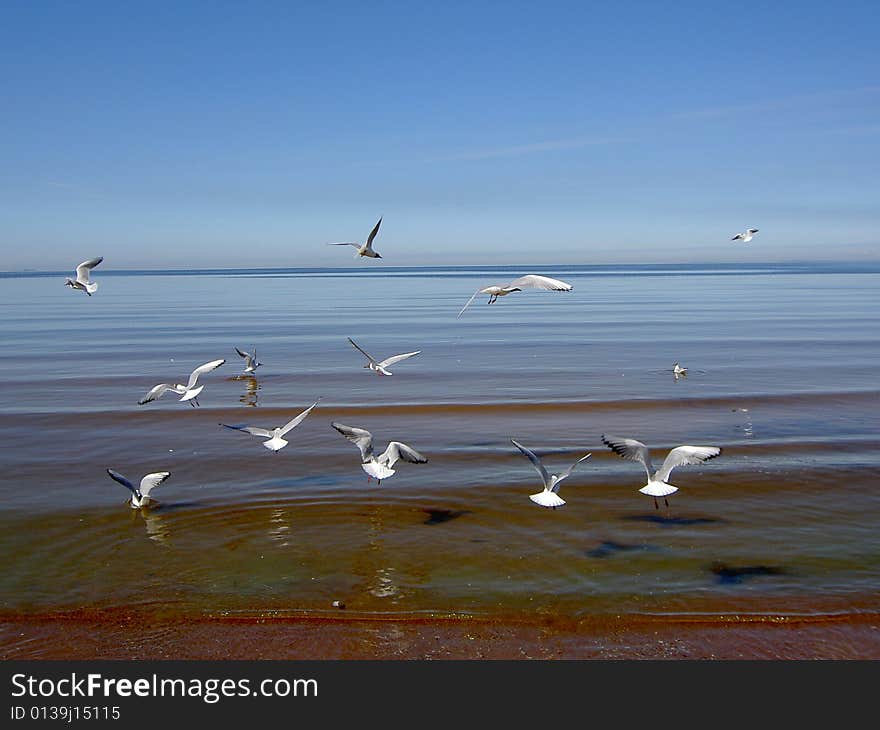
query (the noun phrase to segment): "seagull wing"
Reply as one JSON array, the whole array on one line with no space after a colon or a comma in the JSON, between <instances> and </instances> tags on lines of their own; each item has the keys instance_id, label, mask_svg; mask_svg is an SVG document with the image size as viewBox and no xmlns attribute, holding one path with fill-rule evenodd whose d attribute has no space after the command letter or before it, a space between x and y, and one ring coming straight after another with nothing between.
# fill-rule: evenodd
<instances>
[{"instance_id":1,"label":"seagull wing","mask_svg":"<svg viewBox=\"0 0 880 730\"><path fill-rule=\"evenodd\" d=\"M236 347L234 347L235 350L240 357L247 359L251 357L251 356L248 352L244 351L241 350Z\"/></svg>"},{"instance_id":2,"label":"seagull wing","mask_svg":"<svg viewBox=\"0 0 880 730\"><path fill-rule=\"evenodd\" d=\"M722 449L718 447L696 446L684 445L672 449L653 478L658 481L666 482L674 468L679 466L699 464L716 457L721 453Z\"/></svg>"},{"instance_id":3,"label":"seagull wing","mask_svg":"<svg viewBox=\"0 0 880 730\"><path fill-rule=\"evenodd\" d=\"M649 481L651 478L651 473L653 469L648 448L645 444L634 439L603 435L601 440L618 455L627 460L635 461L640 463L645 467Z\"/></svg>"},{"instance_id":4,"label":"seagull wing","mask_svg":"<svg viewBox=\"0 0 880 730\"><path fill-rule=\"evenodd\" d=\"M472 302L480 293L484 293L488 287L479 289L474 293L461 310L457 316L460 317Z\"/></svg>"},{"instance_id":5,"label":"seagull wing","mask_svg":"<svg viewBox=\"0 0 880 730\"><path fill-rule=\"evenodd\" d=\"M748 232L752 234L753 234L757 233L759 229L748 229Z\"/></svg>"},{"instance_id":6,"label":"seagull wing","mask_svg":"<svg viewBox=\"0 0 880 730\"><path fill-rule=\"evenodd\" d=\"M515 440L511 439L512 443L530 460L540 475L546 489L550 482L550 476L540 459L529 449Z\"/></svg>"},{"instance_id":7,"label":"seagull wing","mask_svg":"<svg viewBox=\"0 0 880 730\"><path fill-rule=\"evenodd\" d=\"M583 461L592 456L590 452L575 462L567 469L558 475L552 491L557 492L559 483L570 476L574 469Z\"/></svg>"},{"instance_id":8,"label":"seagull wing","mask_svg":"<svg viewBox=\"0 0 880 730\"><path fill-rule=\"evenodd\" d=\"M573 289L572 285L562 281L539 275L530 274L519 278L511 282L504 287L505 289L522 288L533 288L556 291L569 291Z\"/></svg>"},{"instance_id":9,"label":"seagull wing","mask_svg":"<svg viewBox=\"0 0 880 730\"><path fill-rule=\"evenodd\" d=\"M743 234L737 234L730 240L734 241L736 240L743 239L744 238Z\"/></svg>"},{"instance_id":10,"label":"seagull wing","mask_svg":"<svg viewBox=\"0 0 880 730\"><path fill-rule=\"evenodd\" d=\"M378 361L370 355L364 350L354 342L352 338L348 337L348 341L369 360L373 363L379 365Z\"/></svg>"},{"instance_id":11,"label":"seagull wing","mask_svg":"<svg viewBox=\"0 0 880 730\"><path fill-rule=\"evenodd\" d=\"M139 497L141 496L137 489L126 477L115 471L108 468L107 473L111 478L128 489L134 494Z\"/></svg>"},{"instance_id":12,"label":"seagull wing","mask_svg":"<svg viewBox=\"0 0 880 730\"><path fill-rule=\"evenodd\" d=\"M320 399L318 400L286 424L280 431L280 435L283 436L302 422L319 403Z\"/></svg>"},{"instance_id":13,"label":"seagull wing","mask_svg":"<svg viewBox=\"0 0 880 730\"><path fill-rule=\"evenodd\" d=\"M408 353L395 355L384 360L378 363L379 367L384 368L390 367L392 365L396 364L396 363L414 356L420 354L421 351L416 351Z\"/></svg>"},{"instance_id":14,"label":"seagull wing","mask_svg":"<svg viewBox=\"0 0 880 730\"><path fill-rule=\"evenodd\" d=\"M165 383L154 386L142 399L138 401L139 406L161 398L168 390L175 390L174 386Z\"/></svg>"},{"instance_id":15,"label":"seagull wing","mask_svg":"<svg viewBox=\"0 0 880 730\"><path fill-rule=\"evenodd\" d=\"M373 241L378 232L380 226L382 222L382 216L372 230L367 239L366 246L369 250Z\"/></svg>"},{"instance_id":16,"label":"seagull wing","mask_svg":"<svg viewBox=\"0 0 880 730\"><path fill-rule=\"evenodd\" d=\"M360 249L362 245L354 242L343 242L341 243L329 243L326 245L347 246L352 246Z\"/></svg>"},{"instance_id":17,"label":"seagull wing","mask_svg":"<svg viewBox=\"0 0 880 730\"><path fill-rule=\"evenodd\" d=\"M255 436L267 438L273 438L273 432L267 429L251 426L246 424L232 425L220 423L219 425L232 429L242 431Z\"/></svg>"},{"instance_id":18,"label":"seagull wing","mask_svg":"<svg viewBox=\"0 0 880 730\"><path fill-rule=\"evenodd\" d=\"M158 486L170 477L170 472L160 472L148 474L142 478L140 485L140 492L143 497L147 497L154 488Z\"/></svg>"},{"instance_id":19,"label":"seagull wing","mask_svg":"<svg viewBox=\"0 0 880 730\"><path fill-rule=\"evenodd\" d=\"M368 431L364 429L349 426L336 422L332 422L331 426L349 440L357 445L361 453L362 461L366 463L373 454L372 443L372 434Z\"/></svg>"},{"instance_id":20,"label":"seagull wing","mask_svg":"<svg viewBox=\"0 0 880 730\"><path fill-rule=\"evenodd\" d=\"M383 454L377 460L391 468L399 459L411 463L427 463L428 459L423 455L404 443L395 441L391 441Z\"/></svg>"},{"instance_id":21,"label":"seagull wing","mask_svg":"<svg viewBox=\"0 0 880 730\"><path fill-rule=\"evenodd\" d=\"M194 387L200 375L204 374L213 370L222 365L226 362L225 359L219 359L204 364L196 368L190 375L187 385L187 389L190 389Z\"/></svg>"},{"instance_id":22,"label":"seagull wing","mask_svg":"<svg viewBox=\"0 0 880 730\"><path fill-rule=\"evenodd\" d=\"M80 263L76 268L76 280L82 283L89 282L89 274L92 269L97 266L103 261L103 257L98 257Z\"/></svg>"}]
</instances>

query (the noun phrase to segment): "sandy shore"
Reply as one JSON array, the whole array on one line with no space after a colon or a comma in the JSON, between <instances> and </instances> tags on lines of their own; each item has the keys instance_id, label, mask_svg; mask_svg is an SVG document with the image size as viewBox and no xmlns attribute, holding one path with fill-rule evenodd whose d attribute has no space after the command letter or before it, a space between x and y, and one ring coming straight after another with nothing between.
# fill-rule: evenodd
<instances>
[{"instance_id":1,"label":"sandy shore","mask_svg":"<svg viewBox=\"0 0 880 730\"><path fill-rule=\"evenodd\" d=\"M0 619L0 657L6 659L450 659L880 659L880 615L865 614L800 617L771 616L643 617L604 617L578 621L521 621L514 619L408 618L379 619L352 616L293 618L167 618L115 611L94 615L73 613L38 617L7 617Z\"/></svg>"}]
</instances>

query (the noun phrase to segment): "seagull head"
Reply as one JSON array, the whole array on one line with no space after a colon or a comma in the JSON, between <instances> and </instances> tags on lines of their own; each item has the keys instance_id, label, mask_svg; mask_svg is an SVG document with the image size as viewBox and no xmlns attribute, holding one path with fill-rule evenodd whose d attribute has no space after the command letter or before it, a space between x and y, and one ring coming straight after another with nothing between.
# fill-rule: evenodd
<instances>
[{"instance_id":1,"label":"seagull head","mask_svg":"<svg viewBox=\"0 0 880 730\"><path fill-rule=\"evenodd\" d=\"M66 278L65 286L74 287L74 283L72 279L68 278Z\"/></svg>"}]
</instances>

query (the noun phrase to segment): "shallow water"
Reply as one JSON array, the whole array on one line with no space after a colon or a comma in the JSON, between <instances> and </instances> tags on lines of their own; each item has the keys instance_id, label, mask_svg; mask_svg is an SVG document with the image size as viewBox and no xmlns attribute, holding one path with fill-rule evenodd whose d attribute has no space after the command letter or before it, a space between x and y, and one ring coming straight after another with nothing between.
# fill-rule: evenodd
<instances>
[{"instance_id":1,"label":"shallow water","mask_svg":"<svg viewBox=\"0 0 880 730\"><path fill-rule=\"evenodd\" d=\"M452 269L158 273L94 271L101 288L90 298L63 287L64 275L0 276L0 333L5 341L0 422L4 467L0 482L0 603L6 616L133 606L168 615L315 615L338 599L362 615L561 616L736 613L810 614L871 612L880 609L880 435L877 430L880 269L863 267L770 265L758 267L562 267L542 271L573 283L572 293L522 291L488 306L478 298L459 320L456 314L475 288L528 271ZM638 438L651 446L658 464L669 447L684 443L722 445L721 458L672 473L679 490L667 508L636 492L646 476L639 465L621 460L600 443L603 432ZM427 465L404 464L382 485L368 484L355 448L329 426L333 420L371 429L381 450L389 439L404 440L430 457ZM553 512L530 503L539 476L508 441L513 436L541 454L551 472L592 451L559 492L567 505ZM141 407L136 402L154 383L183 381L194 366L224 356L228 363L206 377L198 409L171 396ZM320 396L321 403L274 456L252 437L219 427L218 422L273 426L284 422ZM148 471L171 470L151 511L126 507L126 492L103 473L110 466L135 479ZM393 378L369 373L347 336L378 357L419 349L422 354L395 366ZM241 377L242 362L232 348L254 346L264 364L254 379ZM675 360L690 368L686 378L672 377Z\"/></svg>"}]
</instances>

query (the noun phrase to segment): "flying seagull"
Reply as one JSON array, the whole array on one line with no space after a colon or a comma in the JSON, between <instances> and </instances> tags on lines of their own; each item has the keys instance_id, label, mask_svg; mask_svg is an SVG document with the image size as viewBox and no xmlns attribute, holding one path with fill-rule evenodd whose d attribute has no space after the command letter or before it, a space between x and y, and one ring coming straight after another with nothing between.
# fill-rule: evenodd
<instances>
[{"instance_id":1,"label":"flying seagull","mask_svg":"<svg viewBox=\"0 0 880 730\"><path fill-rule=\"evenodd\" d=\"M474 293L457 316L460 317L476 297L482 293L490 295L488 304L494 303L498 297L502 297L514 292L520 291L525 288L534 288L553 291L572 291L572 285L562 281L539 275L529 274L514 280L504 285L494 285L479 289Z\"/></svg>"},{"instance_id":2,"label":"flying seagull","mask_svg":"<svg viewBox=\"0 0 880 730\"><path fill-rule=\"evenodd\" d=\"M262 437L268 439L261 444L266 448L276 453L287 445L288 441L283 438L286 434L300 424L318 404L320 400L319 398L317 401L283 426L266 429L245 424L236 425L220 424L219 425L232 429L245 432L254 436Z\"/></svg>"},{"instance_id":3,"label":"flying seagull","mask_svg":"<svg viewBox=\"0 0 880 730\"><path fill-rule=\"evenodd\" d=\"M742 240L743 242L747 242L751 241L754 236L758 231L760 229L755 229L749 228L743 233L739 233L730 239L734 241L738 240Z\"/></svg>"},{"instance_id":4,"label":"flying seagull","mask_svg":"<svg viewBox=\"0 0 880 730\"><path fill-rule=\"evenodd\" d=\"M256 349L254 345L253 354L241 350L236 347L234 348L239 356L245 359L245 373L251 373L255 372L256 368L262 365L257 359Z\"/></svg>"},{"instance_id":5,"label":"flying seagull","mask_svg":"<svg viewBox=\"0 0 880 730\"><path fill-rule=\"evenodd\" d=\"M422 351L418 351L395 355L379 362L359 346L349 336L348 341L370 361L362 367L368 368L381 376L387 376L394 375L387 368L401 361L419 354Z\"/></svg>"},{"instance_id":6,"label":"flying seagull","mask_svg":"<svg viewBox=\"0 0 880 730\"><path fill-rule=\"evenodd\" d=\"M415 463L427 463L428 459L411 447L401 442L391 441L384 452L378 457L374 455L372 444L372 434L365 429L348 426L334 421L331 426L348 439L357 445L361 453L362 469L368 474L368 482L374 477L380 485L383 479L387 479L395 473L393 466L399 460Z\"/></svg>"},{"instance_id":7,"label":"flying seagull","mask_svg":"<svg viewBox=\"0 0 880 730\"><path fill-rule=\"evenodd\" d=\"M358 243L349 242L339 243L331 243L327 245L348 246L354 246L357 250L356 257L382 258L381 255L372 249L372 243L378 231L382 221L381 217L369 235L365 244L362 245Z\"/></svg>"},{"instance_id":8,"label":"flying seagull","mask_svg":"<svg viewBox=\"0 0 880 730\"><path fill-rule=\"evenodd\" d=\"M645 444L634 439L603 435L602 442L624 459L639 462L645 467L648 478L647 484L638 491L654 498L655 508L659 508L656 497L664 497L664 502L668 508L667 496L676 492L679 489L666 481L675 467L702 463L721 454L722 449L714 446L698 446L684 445L671 449L661 467L652 474L653 467L648 448Z\"/></svg>"},{"instance_id":9,"label":"flying seagull","mask_svg":"<svg viewBox=\"0 0 880 730\"><path fill-rule=\"evenodd\" d=\"M182 396L179 401L191 401L191 405L199 405L197 398L204 386L195 387L199 376L215 369L225 363L225 359L219 359L204 364L193 370L186 385L180 384L170 384L164 383L154 386L137 404L142 405L161 398L166 392L172 391Z\"/></svg>"},{"instance_id":10,"label":"flying seagull","mask_svg":"<svg viewBox=\"0 0 880 730\"><path fill-rule=\"evenodd\" d=\"M540 475L544 485L544 491L528 496L532 501L541 506L555 509L566 504L564 500L558 496L559 483L569 477L577 465L591 456L590 452L576 461L566 470L558 474L550 475L539 458L529 449L512 438L511 441L531 462Z\"/></svg>"},{"instance_id":11,"label":"flying seagull","mask_svg":"<svg viewBox=\"0 0 880 730\"><path fill-rule=\"evenodd\" d=\"M126 477L117 472L112 469L108 468L107 473L111 478L131 491L130 506L134 509L141 508L151 501L150 494L153 489L161 484L170 477L170 472L160 472L148 474L142 478L139 487L135 487Z\"/></svg>"},{"instance_id":12,"label":"flying seagull","mask_svg":"<svg viewBox=\"0 0 880 730\"><path fill-rule=\"evenodd\" d=\"M98 289L98 283L90 281L90 271L97 266L103 261L103 257L98 257L80 263L76 268L76 275L75 279L67 278L65 284L73 289L78 289L84 291L90 296Z\"/></svg>"}]
</instances>

